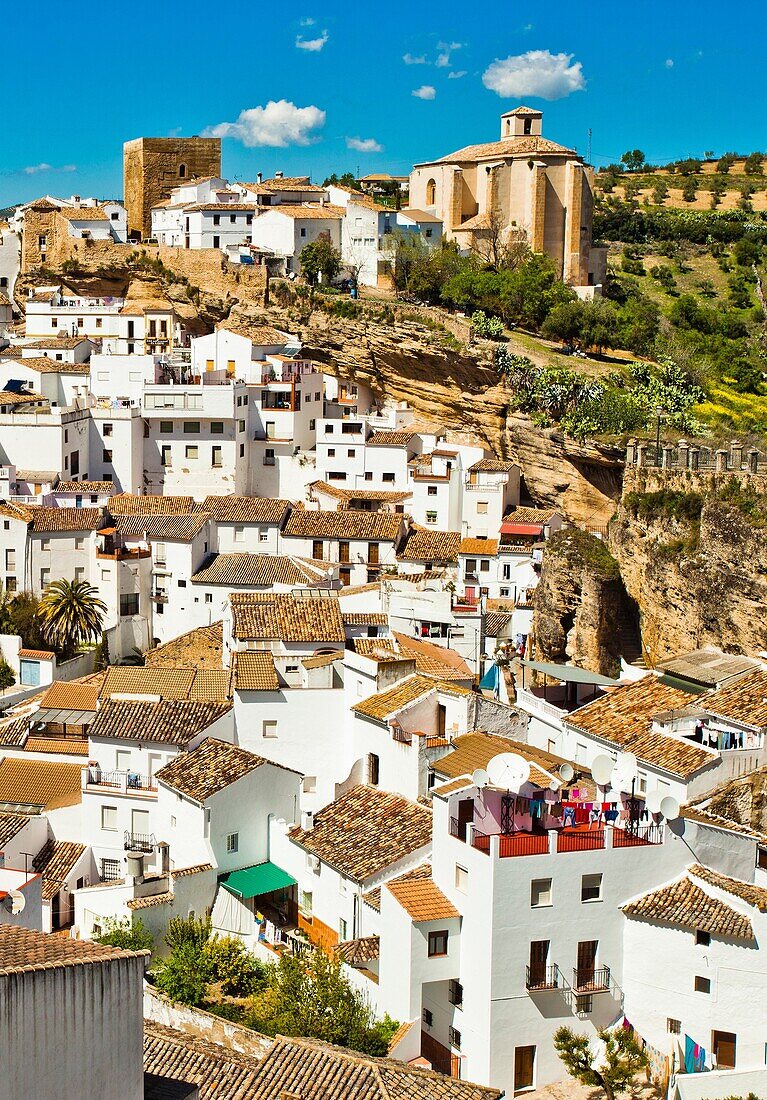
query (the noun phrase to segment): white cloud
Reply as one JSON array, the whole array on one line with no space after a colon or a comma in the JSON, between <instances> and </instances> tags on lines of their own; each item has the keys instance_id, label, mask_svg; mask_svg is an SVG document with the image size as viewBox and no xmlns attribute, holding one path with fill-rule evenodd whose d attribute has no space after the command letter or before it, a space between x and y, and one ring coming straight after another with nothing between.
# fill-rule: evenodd
<instances>
[{"instance_id":1,"label":"white cloud","mask_svg":"<svg viewBox=\"0 0 767 1100\"><path fill-rule=\"evenodd\" d=\"M458 42L439 42L437 48L440 51L435 62L435 67L440 68L450 67L451 62L451 56L452 52L460 49L462 44Z\"/></svg>"},{"instance_id":2,"label":"white cloud","mask_svg":"<svg viewBox=\"0 0 767 1100\"><path fill-rule=\"evenodd\" d=\"M379 153L383 151L383 146L373 138L347 137L346 144L349 149L364 153Z\"/></svg>"},{"instance_id":3,"label":"white cloud","mask_svg":"<svg viewBox=\"0 0 767 1100\"><path fill-rule=\"evenodd\" d=\"M266 105L243 110L235 122L223 122L207 128L202 136L230 138L240 141L247 147L267 146L284 148L290 145L306 146L319 139L315 132L324 126L327 114L316 106L298 107L291 101L269 101Z\"/></svg>"},{"instance_id":4,"label":"white cloud","mask_svg":"<svg viewBox=\"0 0 767 1100\"><path fill-rule=\"evenodd\" d=\"M299 22L300 27L310 27L315 25L316 21L313 17L304 17Z\"/></svg>"},{"instance_id":5,"label":"white cloud","mask_svg":"<svg viewBox=\"0 0 767 1100\"><path fill-rule=\"evenodd\" d=\"M327 30L324 30L319 38L311 39L305 39L300 35L296 36L295 46L300 49L311 52L318 52L322 50L329 38Z\"/></svg>"},{"instance_id":6,"label":"white cloud","mask_svg":"<svg viewBox=\"0 0 767 1100\"><path fill-rule=\"evenodd\" d=\"M433 100L436 95L436 91L434 87L429 85L422 85L422 86L412 91L412 95L417 98L424 100Z\"/></svg>"},{"instance_id":7,"label":"white cloud","mask_svg":"<svg viewBox=\"0 0 767 1100\"><path fill-rule=\"evenodd\" d=\"M61 171L64 172L69 173L77 171L77 166L73 164L68 164L61 167Z\"/></svg>"},{"instance_id":8,"label":"white cloud","mask_svg":"<svg viewBox=\"0 0 767 1100\"><path fill-rule=\"evenodd\" d=\"M407 53L403 56L403 60L406 65L423 65L427 63L426 55L414 55Z\"/></svg>"},{"instance_id":9,"label":"white cloud","mask_svg":"<svg viewBox=\"0 0 767 1100\"><path fill-rule=\"evenodd\" d=\"M530 23L528 23L522 28L525 33L533 32L534 28L534 24Z\"/></svg>"},{"instance_id":10,"label":"white cloud","mask_svg":"<svg viewBox=\"0 0 767 1100\"><path fill-rule=\"evenodd\" d=\"M665 62L665 68L670 69L674 67L674 60L670 58L668 58Z\"/></svg>"},{"instance_id":11,"label":"white cloud","mask_svg":"<svg viewBox=\"0 0 767 1100\"><path fill-rule=\"evenodd\" d=\"M25 167L23 171L28 175L34 175L43 172L51 171L52 167L49 163L42 162L35 165Z\"/></svg>"},{"instance_id":12,"label":"white cloud","mask_svg":"<svg viewBox=\"0 0 767 1100\"><path fill-rule=\"evenodd\" d=\"M458 79L462 78L467 75L467 70L459 70L457 71L451 71L448 75L448 79Z\"/></svg>"},{"instance_id":13,"label":"white cloud","mask_svg":"<svg viewBox=\"0 0 767 1100\"><path fill-rule=\"evenodd\" d=\"M485 86L501 96L516 98L532 96L548 100L557 100L585 88L586 83L580 62L572 63L573 54L553 54L546 50L532 50L520 55L495 60L485 71L482 78Z\"/></svg>"}]
</instances>

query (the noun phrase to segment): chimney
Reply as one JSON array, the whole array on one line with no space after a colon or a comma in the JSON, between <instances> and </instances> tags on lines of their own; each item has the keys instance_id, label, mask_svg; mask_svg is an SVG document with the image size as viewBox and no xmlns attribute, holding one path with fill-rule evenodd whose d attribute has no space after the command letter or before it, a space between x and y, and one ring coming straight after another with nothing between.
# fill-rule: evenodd
<instances>
[{"instance_id":1,"label":"chimney","mask_svg":"<svg viewBox=\"0 0 767 1100\"><path fill-rule=\"evenodd\" d=\"M280 171L275 171L274 176L275 179L281 179L284 177L284 173L281 169Z\"/></svg>"},{"instance_id":2,"label":"chimney","mask_svg":"<svg viewBox=\"0 0 767 1100\"><path fill-rule=\"evenodd\" d=\"M144 853L135 851L129 851L126 857L127 863L126 874L126 878L133 881L134 885L140 885L144 880Z\"/></svg>"},{"instance_id":3,"label":"chimney","mask_svg":"<svg viewBox=\"0 0 767 1100\"><path fill-rule=\"evenodd\" d=\"M263 180L263 173L259 171L257 174L257 184L261 184Z\"/></svg>"},{"instance_id":4,"label":"chimney","mask_svg":"<svg viewBox=\"0 0 767 1100\"><path fill-rule=\"evenodd\" d=\"M314 816L313 811L304 810L301 815L301 827L303 831L308 832L313 831L314 821Z\"/></svg>"}]
</instances>

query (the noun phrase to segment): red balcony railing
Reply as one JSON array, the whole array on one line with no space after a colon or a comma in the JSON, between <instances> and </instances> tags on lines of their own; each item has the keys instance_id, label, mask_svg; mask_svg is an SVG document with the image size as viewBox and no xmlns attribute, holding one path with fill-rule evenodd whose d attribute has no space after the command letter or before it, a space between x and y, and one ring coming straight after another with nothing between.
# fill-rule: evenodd
<instances>
[{"instance_id":1,"label":"red balcony railing","mask_svg":"<svg viewBox=\"0 0 767 1100\"><path fill-rule=\"evenodd\" d=\"M563 852L596 850L605 849L605 834L602 828L579 831L571 831L564 829L557 834L557 852Z\"/></svg>"},{"instance_id":2,"label":"red balcony railing","mask_svg":"<svg viewBox=\"0 0 767 1100\"><path fill-rule=\"evenodd\" d=\"M612 834L612 844L614 848L634 846L642 846L663 843L663 825L652 824L633 829L635 830L615 828Z\"/></svg>"},{"instance_id":3,"label":"red balcony railing","mask_svg":"<svg viewBox=\"0 0 767 1100\"><path fill-rule=\"evenodd\" d=\"M548 833L537 834L517 833L515 834L499 835L499 856L503 858L517 856L528 856L548 853L549 848ZM474 832L473 846L481 851L490 853L490 836Z\"/></svg>"}]
</instances>

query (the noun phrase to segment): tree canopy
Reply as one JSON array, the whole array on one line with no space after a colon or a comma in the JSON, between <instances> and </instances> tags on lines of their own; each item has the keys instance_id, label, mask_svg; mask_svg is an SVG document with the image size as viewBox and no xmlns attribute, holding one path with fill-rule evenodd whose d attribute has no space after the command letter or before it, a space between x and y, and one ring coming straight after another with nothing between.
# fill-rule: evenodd
<instances>
[{"instance_id":1,"label":"tree canopy","mask_svg":"<svg viewBox=\"0 0 767 1100\"><path fill-rule=\"evenodd\" d=\"M40 601L38 613L46 640L66 653L74 652L82 645L101 637L102 623L108 607L97 595L97 589L85 581L70 581L62 579L49 584Z\"/></svg>"},{"instance_id":2,"label":"tree canopy","mask_svg":"<svg viewBox=\"0 0 767 1100\"><path fill-rule=\"evenodd\" d=\"M615 1095L628 1089L637 1073L648 1065L648 1058L628 1029L619 1027L613 1030L602 1029L598 1033L597 1050L588 1035L576 1033L568 1027L562 1026L554 1033L554 1043L556 1051L568 1072L573 1078L584 1085L601 1088L608 1100L614 1100Z\"/></svg>"},{"instance_id":3,"label":"tree canopy","mask_svg":"<svg viewBox=\"0 0 767 1100\"><path fill-rule=\"evenodd\" d=\"M330 283L339 273L341 266L341 256L339 252L333 245L328 234L323 233L314 241L306 245L300 253L301 270L310 285L316 285L322 277L326 283Z\"/></svg>"}]
</instances>

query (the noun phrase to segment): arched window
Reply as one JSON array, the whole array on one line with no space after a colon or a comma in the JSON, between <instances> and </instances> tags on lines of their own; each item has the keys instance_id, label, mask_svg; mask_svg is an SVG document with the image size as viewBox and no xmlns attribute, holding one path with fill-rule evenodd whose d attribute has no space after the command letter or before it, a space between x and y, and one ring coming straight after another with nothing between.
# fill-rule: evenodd
<instances>
[{"instance_id":1,"label":"arched window","mask_svg":"<svg viewBox=\"0 0 767 1100\"><path fill-rule=\"evenodd\" d=\"M178 172L179 178L185 178L187 174L187 166L183 163L179 165Z\"/></svg>"},{"instance_id":2,"label":"arched window","mask_svg":"<svg viewBox=\"0 0 767 1100\"><path fill-rule=\"evenodd\" d=\"M432 178L427 182L426 189L426 206L434 206L436 202L436 181Z\"/></svg>"}]
</instances>

